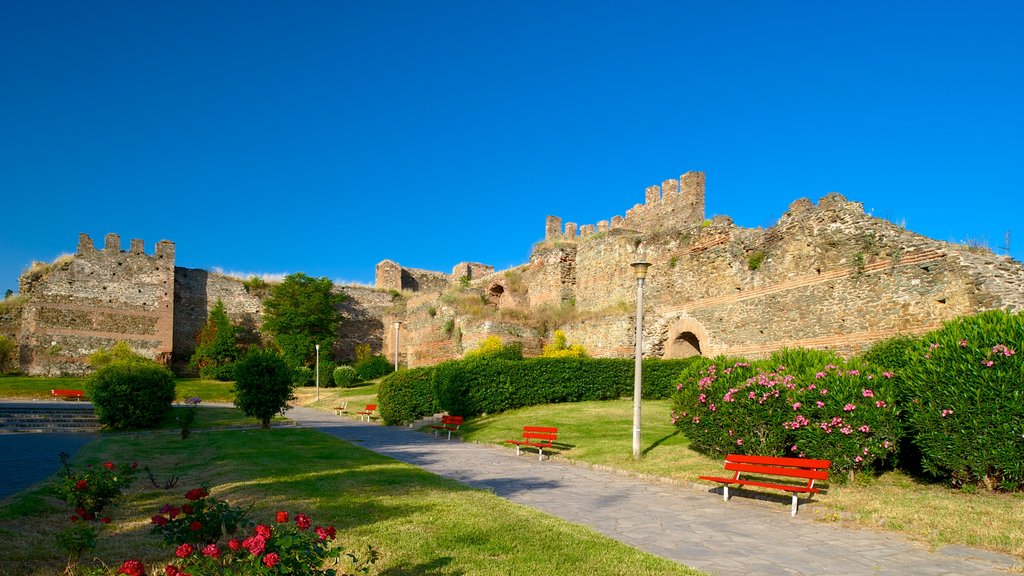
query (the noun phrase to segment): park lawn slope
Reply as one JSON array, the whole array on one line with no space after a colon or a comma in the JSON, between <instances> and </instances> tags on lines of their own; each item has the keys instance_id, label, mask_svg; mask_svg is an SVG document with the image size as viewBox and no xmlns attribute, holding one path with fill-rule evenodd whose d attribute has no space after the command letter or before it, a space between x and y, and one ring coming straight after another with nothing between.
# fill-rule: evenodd
<instances>
[{"instance_id":1,"label":"park lawn slope","mask_svg":"<svg viewBox=\"0 0 1024 576\"><path fill-rule=\"evenodd\" d=\"M184 441L170 434L108 435L83 449L75 459L75 466L106 461L139 463L141 468L148 467L159 486L176 477L172 490L156 489L142 470L123 505L113 510L114 522L102 531L96 555L110 567L132 556L143 560L149 569L162 567L174 552L149 532L149 519L167 501L180 502L185 491L196 486L208 486L214 496L251 509L256 520L271 520L276 510L310 514L315 523L333 523L339 530L339 542L348 550L357 552L372 544L382 553L376 569L385 574L564 575L692 575L700 572L634 549L590 530L558 519L368 451L313 430L297 429L206 432ZM56 532L67 523L67 510L43 487L19 495L0 508L0 539L5 540L5 554L0 557L0 575L43 576L62 572L64 559L51 543Z\"/></svg>"}]
</instances>

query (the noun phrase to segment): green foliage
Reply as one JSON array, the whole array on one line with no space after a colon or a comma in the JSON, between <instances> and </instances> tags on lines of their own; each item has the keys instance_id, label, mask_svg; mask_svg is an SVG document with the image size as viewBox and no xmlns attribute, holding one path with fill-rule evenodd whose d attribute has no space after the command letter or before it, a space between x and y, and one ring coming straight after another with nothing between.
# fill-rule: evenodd
<instances>
[{"instance_id":1,"label":"green foliage","mask_svg":"<svg viewBox=\"0 0 1024 576\"><path fill-rule=\"evenodd\" d=\"M362 380L372 380L393 372L393 366L389 360L383 356L379 355L374 355L360 362L357 362L354 366L357 376Z\"/></svg>"},{"instance_id":2,"label":"green foliage","mask_svg":"<svg viewBox=\"0 0 1024 576\"><path fill-rule=\"evenodd\" d=\"M587 356L585 348L581 345L576 344L569 346L567 340L565 333L561 330L554 330L553 339L551 343L543 347L542 356L545 357L555 357L553 358L563 357L582 358Z\"/></svg>"},{"instance_id":3,"label":"green foliage","mask_svg":"<svg viewBox=\"0 0 1024 576\"><path fill-rule=\"evenodd\" d=\"M354 349L355 357L355 362L358 363L363 361L371 357L372 353L370 345L365 343L360 343L355 345Z\"/></svg>"},{"instance_id":4,"label":"green foliage","mask_svg":"<svg viewBox=\"0 0 1024 576\"><path fill-rule=\"evenodd\" d=\"M218 299L209 313L208 318L196 335L196 348L189 362L189 369L198 371L202 378L226 381L231 379L233 372L233 364L239 354L236 332L237 328L233 326L225 310L222 300Z\"/></svg>"},{"instance_id":5,"label":"green foliage","mask_svg":"<svg viewBox=\"0 0 1024 576\"><path fill-rule=\"evenodd\" d=\"M429 306L427 310L428 315L431 317L435 317L437 313L437 308L434 306Z\"/></svg>"},{"instance_id":6,"label":"green foliage","mask_svg":"<svg viewBox=\"0 0 1024 576\"><path fill-rule=\"evenodd\" d=\"M845 363L832 353L813 350L789 349L778 352L769 359L755 362L719 357L704 365L697 373L687 372L673 401L673 418L698 451L720 455L732 453L780 456L796 456L831 460L833 474L875 470L888 464L898 451L900 428L895 399L895 389L890 379L857 363Z\"/></svg>"},{"instance_id":7,"label":"green foliage","mask_svg":"<svg viewBox=\"0 0 1024 576\"><path fill-rule=\"evenodd\" d=\"M187 543L201 546L216 542L223 536L231 536L251 523L246 521L247 511L230 505L226 502L212 497L206 488L194 488L184 494L186 502L179 505L165 504L160 513L152 517L151 533L160 536L169 544L179 545Z\"/></svg>"},{"instance_id":8,"label":"green foliage","mask_svg":"<svg viewBox=\"0 0 1024 576\"><path fill-rule=\"evenodd\" d=\"M455 326L455 322L454 318L449 318L444 322L443 327L443 331L447 337L451 337Z\"/></svg>"},{"instance_id":9,"label":"green foliage","mask_svg":"<svg viewBox=\"0 0 1024 576\"><path fill-rule=\"evenodd\" d=\"M347 387L354 383L357 379L357 375L355 369L351 366L346 365L336 366L333 372L333 380L336 386L343 387Z\"/></svg>"},{"instance_id":10,"label":"green foliage","mask_svg":"<svg viewBox=\"0 0 1024 576\"><path fill-rule=\"evenodd\" d=\"M134 352L126 341L117 341L111 348L107 349L102 348L90 354L87 359L88 364L96 369L101 368L115 362L126 363L151 363L152 360Z\"/></svg>"},{"instance_id":11,"label":"green foliage","mask_svg":"<svg viewBox=\"0 0 1024 576\"><path fill-rule=\"evenodd\" d=\"M762 264L765 257L764 251L755 251L749 256L747 264L749 270L754 271L758 270Z\"/></svg>"},{"instance_id":12,"label":"green foliage","mask_svg":"<svg viewBox=\"0 0 1024 576\"><path fill-rule=\"evenodd\" d=\"M235 383L233 389L235 396L234 403L248 416L256 418L264 429L270 428L270 421L276 414L281 413L289 407L288 402L294 400L292 379L294 374L281 355L274 351L257 349L250 352L235 364Z\"/></svg>"},{"instance_id":13,"label":"green foliage","mask_svg":"<svg viewBox=\"0 0 1024 576\"><path fill-rule=\"evenodd\" d=\"M945 324L943 328L925 336L901 374L910 401L905 406L913 441L920 450L925 471L951 479L954 485L982 484L989 489L1019 490L1024 488L1024 317L1003 311L990 311L975 316L956 319Z\"/></svg>"},{"instance_id":14,"label":"green foliage","mask_svg":"<svg viewBox=\"0 0 1024 576\"><path fill-rule=\"evenodd\" d=\"M0 374L6 374L15 370L15 361L18 348L14 340L0 334Z\"/></svg>"},{"instance_id":15,"label":"green foliage","mask_svg":"<svg viewBox=\"0 0 1024 576\"><path fill-rule=\"evenodd\" d=\"M504 345L498 336L491 335L483 339L479 344L477 348L463 353L463 359L477 358L482 357L507 359L508 360L522 360L522 346L520 342L514 342Z\"/></svg>"},{"instance_id":16,"label":"green foliage","mask_svg":"<svg viewBox=\"0 0 1024 576\"><path fill-rule=\"evenodd\" d=\"M266 281L257 276L252 276L247 280L242 283L247 293L260 298L266 296L270 289Z\"/></svg>"},{"instance_id":17,"label":"green foliage","mask_svg":"<svg viewBox=\"0 0 1024 576\"><path fill-rule=\"evenodd\" d=\"M294 369L292 382L295 387L308 387L314 385L314 369L306 366L300 366Z\"/></svg>"},{"instance_id":18,"label":"green foliage","mask_svg":"<svg viewBox=\"0 0 1024 576\"><path fill-rule=\"evenodd\" d=\"M101 424L114 429L148 428L158 425L169 410L175 397L175 380L170 371L153 361L136 359L127 361L116 361L106 364L89 377L86 384L86 394L92 401L97 417Z\"/></svg>"},{"instance_id":19,"label":"green foliage","mask_svg":"<svg viewBox=\"0 0 1024 576\"><path fill-rule=\"evenodd\" d=\"M852 255L851 261L857 275L864 274L865 268L865 256L863 252L857 252Z\"/></svg>"},{"instance_id":20,"label":"green foliage","mask_svg":"<svg viewBox=\"0 0 1024 576\"><path fill-rule=\"evenodd\" d=\"M423 416L435 414L440 411L434 392L433 377L433 366L404 370L390 374L382 380L378 392L378 406L383 423L390 425L409 423Z\"/></svg>"},{"instance_id":21,"label":"green foliage","mask_svg":"<svg viewBox=\"0 0 1024 576\"><path fill-rule=\"evenodd\" d=\"M62 455L64 463L64 473L54 486L54 490L67 504L74 513L72 521L99 521L103 511L122 495L123 491L132 484L138 466L126 464L118 466L109 461L100 466L90 466L83 470L76 470L70 467ZM107 517L103 522L110 522Z\"/></svg>"},{"instance_id":22,"label":"green foliage","mask_svg":"<svg viewBox=\"0 0 1024 576\"><path fill-rule=\"evenodd\" d=\"M326 277L312 278L300 272L286 277L282 283L273 287L270 296L264 302L265 311L263 329L273 337L288 365L295 367L312 364L317 343L328 350L332 350L341 316L338 306L346 299L345 295L333 291L333 283Z\"/></svg>"}]
</instances>

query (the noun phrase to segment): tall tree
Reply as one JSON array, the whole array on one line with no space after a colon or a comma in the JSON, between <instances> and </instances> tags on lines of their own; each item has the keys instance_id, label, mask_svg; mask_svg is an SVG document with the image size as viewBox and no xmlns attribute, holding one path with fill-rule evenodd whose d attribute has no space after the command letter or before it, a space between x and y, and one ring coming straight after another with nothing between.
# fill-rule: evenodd
<instances>
[{"instance_id":1,"label":"tall tree","mask_svg":"<svg viewBox=\"0 0 1024 576\"><path fill-rule=\"evenodd\" d=\"M226 313L222 299L218 299L209 313L207 321L200 329L197 334L197 346L190 360L190 368L199 370L201 376L205 378L215 378L229 381L232 377L232 366L239 354L235 328Z\"/></svg>"},{"instance_id":2,"label":"tall tree","mask_svg":"<svg viewBox=\"0 0 1024 576\"><path fill-rule=\"evenodd\" d=\"M315 356L315 343L328 352L332 350L341 316L338 306L346 299L345 294L333 291L334 284L326 277L312 278L300 272L286 277L283 282L273 287L270 296L264 301L264 331L271 335L290 367L295 367L312 364Z\"/></svg>"}]
</instances>

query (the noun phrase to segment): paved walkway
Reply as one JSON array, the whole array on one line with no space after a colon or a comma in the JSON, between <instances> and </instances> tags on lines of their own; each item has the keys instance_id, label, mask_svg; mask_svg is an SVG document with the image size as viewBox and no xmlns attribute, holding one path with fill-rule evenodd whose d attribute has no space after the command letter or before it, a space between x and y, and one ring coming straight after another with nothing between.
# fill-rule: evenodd
<instances>
[{"instance_id":1,"label":"paved walkway","mask_svg":"<svg viewBox=\"0 0 1024 576\"><path fill-rule=\"evenodd\" d=\"M725 503L720 495L703 490L653 483L551 460L538 462L536 455L516 457L514 450L439 438L406 428L380 426L307 408L294 408L287 413L291 419L366 448L473 487L489 490L501 497L593 529L642 550L718 575L906 575L937 576L1003 574L1016 563L1012 557L958 546L947 546L931 553L926 547L891 532L847 529L811 521L809 514L790 517L788 504L763 502L738 496Z\"/></svg>"}]
</instances>

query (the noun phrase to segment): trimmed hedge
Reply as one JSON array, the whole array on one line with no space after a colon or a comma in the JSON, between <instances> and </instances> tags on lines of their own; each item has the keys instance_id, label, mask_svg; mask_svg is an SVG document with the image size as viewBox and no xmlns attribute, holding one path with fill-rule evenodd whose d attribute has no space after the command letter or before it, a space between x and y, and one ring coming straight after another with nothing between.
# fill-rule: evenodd
<instances>
[{"instance_id":1,"label":"trimmed hedge","mask_svg":"<svg viewBox=\"0 0 1024 576\"><path fill-rule=\"evenodd\" d=\"M431 375L419 374L405 378L402 371L387 377L382 383L378 400L383 420L389 421L385 413L392 413L393 422L407 422L439 410L465 416L500 412L531 405L611 399L633 395L634 360L628 359L551 358L508 359L499 355L486 355L441 363L428 369ZM677 360L645 360L643 364L643 397L649 399L667 398L675 389L675 383L684 369L692 364L694 359ZM432 385L428 388L424 382L429 378Z\"/></svg>"},{"instance_id":2,"label":"trimmed hedge","mask_svg":"<svg viewBox=\"0 0 1024 576\"><path fill-rule=\"evenodd\" d=\"M379 412L384 423L390 425L412 422L421 416L434 414L440 411L433 389L433 367L425 367L394 372L383 379L379 387L377 399Z\"/></svg>"},{"instance_id":3,"label":"trimmed hedge","mask_svg":"<svg viewBox=\"0 0 1024 576\"><path fill-rule=\"evenodd\" d=\"M365 381L372 380L384 376L393 372L394 368L390 361L383 356L379 355L375 355L359 361L353 366L359 379Z\"/></svg>"},{"instance_id":4,"label":"trimmed hedge","mask_svg":"<svg viewBox=\"0 0 1024 576\"><path fill-rule=\"evenodd\" d=\"M160 423L170 408L175 396L175 381L172 373L163 366L149 360L132 360L128 361L115 361L100 368L88 380L85 387L87 397L92 401L99 423L114 429L132 429L152 427Z\"/></svg>"}]
</instances>

